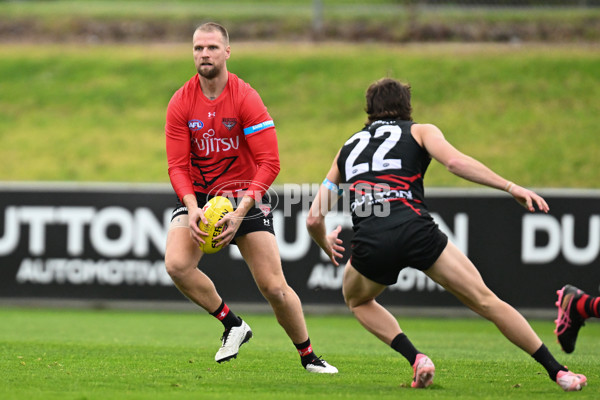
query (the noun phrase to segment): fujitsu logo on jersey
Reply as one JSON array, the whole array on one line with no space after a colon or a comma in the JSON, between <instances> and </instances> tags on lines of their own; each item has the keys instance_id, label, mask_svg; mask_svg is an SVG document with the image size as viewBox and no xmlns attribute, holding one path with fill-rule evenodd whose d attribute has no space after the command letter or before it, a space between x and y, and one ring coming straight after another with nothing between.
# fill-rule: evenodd
<instances>
[{"instance_id":1,"label":"fujitsu logo on jersey","mask_svg":"<svg viewBox=\"0 0 600 400\"><path fill-rule=\"evenodd\" d=\"M214 138L215 132L212 128L210 130L202 135L202 138L192 138L191 143L193 148L197 154L207 156L212 153L224 152L233 149L237 150L239 147L239 135L232 138Z\"/></svg>"}]
</instances>

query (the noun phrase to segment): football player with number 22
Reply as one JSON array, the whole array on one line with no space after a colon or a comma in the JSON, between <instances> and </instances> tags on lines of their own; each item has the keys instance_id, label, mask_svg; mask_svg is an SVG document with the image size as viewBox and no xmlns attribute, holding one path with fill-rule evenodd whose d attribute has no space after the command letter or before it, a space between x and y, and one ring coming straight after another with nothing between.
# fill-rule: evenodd
<instances>
[{"instance_id":1,"label":"football player with number 22","mask_svg":"<svg viewBox=\"0 0 600 400\"><path fill-rule=\"evenodd\" d=\"M424 388L432 384L435 371L433 360L416 348L403 332L394 316L375 300L387 287L396 283L400 270L409 266L419 269L474 311L494 323L506 338L530 355L546 369L550 378L566 391L580 390L586 383L586 377L571 372L556 360L525 319L517 310L497 297L485 284L475 266L438 228L425 205L423 178L432 158L440 162L451 172L467 180L507 192L531 213L536 207L543 212L550 210L544 199L535 193L503 178L478 161L460 152L447 141L435 125L413 123L409 86L393 79L384 78L372 84L366 91L366 110L368 117L366 125L343 144L315 198L307 218L307 227L312 237L336 266L345 248L339 236L340 226L327 235L324 218L341 195L349 196L354 232L351 244L351 256L345 267L343 281L343 295L348 306L358 320L367 330L406 358L413 369L412 387Z\"/></svg>"}]
</instances>

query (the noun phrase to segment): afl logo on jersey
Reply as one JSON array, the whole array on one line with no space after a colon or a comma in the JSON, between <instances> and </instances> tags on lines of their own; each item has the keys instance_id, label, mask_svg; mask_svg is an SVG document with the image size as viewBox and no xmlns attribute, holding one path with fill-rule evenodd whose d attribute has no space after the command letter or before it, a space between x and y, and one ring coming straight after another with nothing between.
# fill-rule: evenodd
<instances>
[{"instance_id":1,"label":"afl logo on jersey","mask_svg":"<svg viewBox=\"0 0 600 400\"><path fill-rule=\"evenodd\" d=\"M192 131L197 131L203 128L204 124L203 123L201 120L191 120L189 121L188 122L188 128Z\"/></svg>"}]
</instances>

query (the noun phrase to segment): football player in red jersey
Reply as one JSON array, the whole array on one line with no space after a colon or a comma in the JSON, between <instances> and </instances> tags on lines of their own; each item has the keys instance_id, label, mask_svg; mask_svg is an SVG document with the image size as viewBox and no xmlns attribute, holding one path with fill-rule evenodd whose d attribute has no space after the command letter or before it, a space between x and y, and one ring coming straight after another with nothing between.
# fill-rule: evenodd
<instances>
[{"instance_id":1,"label":"football player in red jersey","mask_svg":"<svg viewBox=\"0 0 600 400\"><path fill-rule=\"evenodd\" d=\"M337 369L315 355L312 349L299 297L287 283L283 273L278 247L273 231L271 210L266 193L280 170L276 133L273 121L259 95L251 86L227 70L227 61L231 54L228 31L217 23L207 23L198 27L193 34L193 57L197 73L174 94L168 105L166 120L166 148L170 180L178 198L167 237L165 263L167 271L177 287L185 296L221 321L225 329L222 339L222 345L214 358L218 363L237 357L240 346L252 337L252 332L247 323L233 313L219 295L211 279L196 267L203 256L198 244L206 239L206 234L199 229L198 222L207 223L201 207L214 195L234 196L234 210L216 224L227 228L215 239L224 246L233 241L238 247L252 274L259 289L271 306L279 322L298 350L302 364L307 371L321 373L337 373Z\"/></svg>"},{"instance_id":2,"label":"football player in red jersey","mask_svg":"<svg viewBox=\"0 0 600 400\"><path fill-rule=\"evenodd\" d=\"M423 179L432 157L440 162L451 172L470 181L508 192L531 213L536 207L543 212L549 211L546 201L534 192L506 180L481 163L454 148L435 125L413 123L411 113L410 86L385 77L371 85L366 94L368 120L364 128L350 137L339 151L311 207L307 221L308 232L336 265L344 249L338 236L341 226L327 235L325 228L325 217L341 194L349 196L352 213L354 234L350 259L344 268L343 289L345 301L361 324L379 339L404 356L413 368L412 387L423 388L432 384L435 368L429 357L417 350L403 332L394 316L376 301L376 297L397 281L399 272L408 266L419 269L474 311L493 322L510 341L529 354L546 369L551 379L566 391L580 390L586 383L586 376L573 373L558 363L522 315L511 306L498 298L485 284L475 266L439 229L428 212L425 202Z\"/></svg>"}]
</instances>

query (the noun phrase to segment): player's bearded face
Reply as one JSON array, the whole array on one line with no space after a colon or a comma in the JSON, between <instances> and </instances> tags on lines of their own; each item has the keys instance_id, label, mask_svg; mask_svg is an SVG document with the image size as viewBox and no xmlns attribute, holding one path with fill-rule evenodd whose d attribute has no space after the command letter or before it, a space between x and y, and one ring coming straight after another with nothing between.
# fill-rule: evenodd
<instances>
[{"instance_id":1,"label":"player's bearded face","mask_svg":"<svg viewBox=\"0 0 600 400\"><path fill-rule=\"evenodd\" d=\"M229 57L230 52L229 47L224 42L219 33L215 32L196 32L193 39L194 50L193 52L196 69L201 76L208 79L212 79L218 76L224 70L226 61Z\"/></svg>"}]
</instances>

